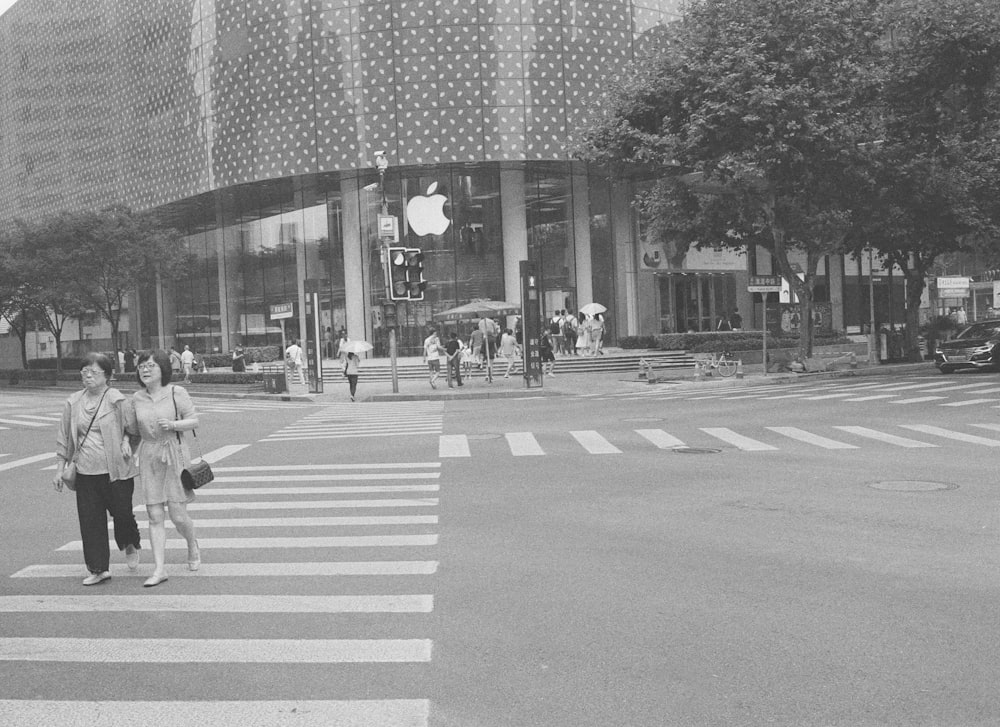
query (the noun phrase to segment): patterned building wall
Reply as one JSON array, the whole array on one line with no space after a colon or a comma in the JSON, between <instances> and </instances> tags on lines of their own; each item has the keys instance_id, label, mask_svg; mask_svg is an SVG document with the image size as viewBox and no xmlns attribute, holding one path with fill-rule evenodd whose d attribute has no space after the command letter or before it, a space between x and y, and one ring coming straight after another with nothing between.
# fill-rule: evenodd
<instances>
[{"instance_id":1,"label":"patterned building wall","mask_svg":"<svg viewBox=\"0 0 1000 727\"><path fill-rule=\"evenodd\" d=\"M370 167L375 149L385 149L394 167L464 162L562 159L574 128L584 120L606 79L631 60L637 37L675 14L682 0L206 0L89 0L85 4L52 0L22 0L0 19L0 218L16 214L30 218L52 209L122 202L138 208L154 207L215 189L260 180Z\"/></svg>"}]
</instances>

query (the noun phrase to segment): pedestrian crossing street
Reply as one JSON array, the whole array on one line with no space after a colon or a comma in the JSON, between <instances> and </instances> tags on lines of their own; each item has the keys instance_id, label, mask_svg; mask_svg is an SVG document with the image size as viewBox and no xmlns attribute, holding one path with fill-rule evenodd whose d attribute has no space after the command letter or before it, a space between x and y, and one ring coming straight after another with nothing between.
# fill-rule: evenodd
<instances>
[{"instance_id":1,"label":"pedestrian crossing street","mask_svg":"<svg viewBox=\"0 0 1000 727\"><path fill-rule=\"evenodd\" d=\"M112 581L84 590L79 583L85 574L80 540L67 539L41 560L10 575L10 595L0 596L0 614L37 615L18 635L0 637L0 662L36 666L9 673L37 673L38 664L67 665L128 664L131 689L122 693L122 701L60 699L58 686L43 699L0 699L0 723L6 727L32 727L43 724L108 727L134 723L137 714L148 724L210 724L220 727L264 725L387 727L422 727L428 724L431 703L393 670L394 665L428 665L433 655L429 616L434 612L440 461L246 466L215 466L216 478L188 507L196 526L204 563L196 573L186 569L186 545L168 522L167 583L150 590L140 585L153 572L143 506L136 509L144 544L139 572L129 573L111 537ZM325 670L314 674L331 698L296 701L260 699L258 692L239 693L243 681L225 685L235 699L215 701L216 691L181 701L134 701L163 664L182 663L188 668L222 667L203 683L208 691L236 669L291 664ZM215 632L197 633L207 614L241 614L239 634L281 633L284 638L224 637ZM191 627L173 638L144 636L150 614L185 614ZM107 632L80 626L80 618L107 619L110 612L118 625L113 636L76 638L53 634ZM301 614L338 619L335 627L317 634L314 621L301 622ZM327 671L334 667L357 670L357 680L328 680ZM364 677L372 668L387 670L373 690ZM308 583L307 595L293 595L294 583ZM218 461L218 450L205 456Z\"/></svg>"},{"instance_id":2,"label":"pedestrian crossing street","mask_svg":"<svg viewBox=\"0 0 1000 727\"><path fill-rule=\"evenodd\" d=\"M480 454L520 457L556 454L604 455L705 447L760 452L814 448L825 450L894 449L912 449L935 448L959 443L976 447L1000 448L1000 423L983 422L948 428L922 423L886 425L879 428L851 425L815 425L806 430L798 427L742 425L738 428L722 427L692 427L668 431L658 428L641 428L600 433L594 430L573 430L565 432L506 432L493 438L488 435L444 434L439 437L439 458L465 458Z\"/></svg>"},{"instance_id":3,"label":"pedestrian crossing street","mask_svg":"<svg viewBox=\"0 0 1000 727\"><path fill-rule=\"evenodd\" d=\"M854 381L847 383L835 381L794 384L777 384L718 390L673 392L659 388L642 391L580 395L593 400L640 401L684 400L689 401L795 401L829 403L860 403L877 402L895 406L902 406L932 403L940 407L955 408L978 406L1000 408L1000 379L993 377L969 381L969 377L956 378L936 376L903 380L894 379L890 382Z\"/></svg>"},{"instance_id":4,"label":"pedestrian crossing street","mask_svg":"<svg viewBox=\"0 0 1000 727\"><path fill-rule=\"evenodd\" d=\"M263 442L279 442L371 437L404 436L421 434L430 435L442 433L444 405L442 401L394 401L392 402L340 403L327 406L259 440Z\"/></svg>"}]
</instances>

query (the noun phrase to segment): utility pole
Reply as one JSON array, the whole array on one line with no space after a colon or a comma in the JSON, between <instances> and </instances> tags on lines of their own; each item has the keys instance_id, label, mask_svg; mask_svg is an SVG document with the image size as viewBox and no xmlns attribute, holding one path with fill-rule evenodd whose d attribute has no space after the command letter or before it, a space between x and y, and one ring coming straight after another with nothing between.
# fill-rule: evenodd
<instances>
[{"instance_id":1,"label":"utility pole","mask_svg":"<svg viewBox=\"0 0 1000 727\"><path fill-rule=\"evenodd\" d=\"M385 173L388 167L388 161L384 151L377 151L374 155L374 164L379 176L379 186L381 194L381 212L379 222L379 240L383 265L386 271L391 263L388 259L388 248L392 241L391 237L393 233L387 234L388 230L383 230L382 220L390 217L385 185ZM389 348L392 388L393 393L398 393L397 343L396 338L396 326L398 322L398 316L393 316L392 325L387 324L389 328ZM391 225L395 238L394 242L398 242L398 229L394 217ZM387 289L387 300L395 309L396 303Z\"/></svg>"}]
</instances>

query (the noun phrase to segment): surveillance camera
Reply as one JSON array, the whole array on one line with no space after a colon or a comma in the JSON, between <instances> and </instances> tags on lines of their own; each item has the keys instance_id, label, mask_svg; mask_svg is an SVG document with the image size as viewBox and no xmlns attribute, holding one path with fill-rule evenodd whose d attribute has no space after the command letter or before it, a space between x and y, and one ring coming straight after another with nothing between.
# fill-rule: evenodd
<instances>
[{"instance_id":1,"label":"surveillance camera","mask_svg":"<svg viewBox=\"0 0 1000 727\"><path fill-rule=\"evenodd\" d=\"M384 156L386 152L385 151L385 150L374 151L374 156L378 157L380 156Z\"/></svg>"}]
</instances>

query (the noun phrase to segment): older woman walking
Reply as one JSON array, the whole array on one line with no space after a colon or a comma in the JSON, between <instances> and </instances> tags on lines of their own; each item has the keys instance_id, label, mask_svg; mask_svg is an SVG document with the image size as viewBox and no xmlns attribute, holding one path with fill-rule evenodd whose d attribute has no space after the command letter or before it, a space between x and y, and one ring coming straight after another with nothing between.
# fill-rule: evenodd
<instances>
[{"instance_id":1,"label":"older woman walking","mask_svg":"<svg viewBox=\"0 0 1000 727\"><path fill-rule=\"evenodd\" d=\"M177 531L187 541L187 559L189 570L196 571L200 567L201 557L193 522L188 514L186 505L191 497L181 483L181 472L190 462L190 452L180 433L197 428L199 421L190 397L184 388L171 384L172 371L169 353L161 350L141 353L137 362L137 376L142 389L134 395L134 419L130 424L130 431L137 431L142 438L137 453L139 473L138 500L147 507L150 541L154 562L154 573L144 583L145 588L156 586L168 579L165 569L165 549L166 543L165 520L167 512Z\"/></svg>"},{"instance_id":2,"label":"older woman walking","mask_svg":"<svg viewBox=\"0 0 1000 727\"><path fill-rule=\"evenodd\" d=\"M110 551L107 526L108 512L113 517L115 543L124 553L129 570L136 571L139 562L140 534L132 509L135 469L130 442L124 435L126 424L131 415L131 407L124 394L109 385L113 371L112 360L101 353L91 353L83 358L81 370L83 389L70 396L65 403L56 437L58 465L53 481L55 489L61 492L65 484L63 474L70 461L76 464L76 477L70 488L75 490L78 515L85 563L90 574L83 579L83 586L92 586L110 579Z\"/></svg>"}]
</instances>

